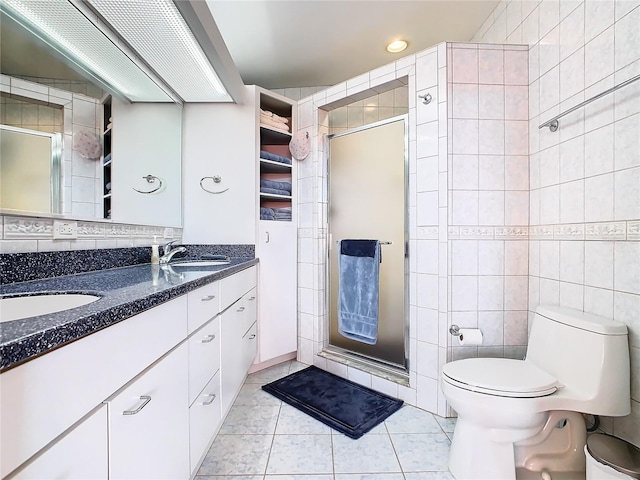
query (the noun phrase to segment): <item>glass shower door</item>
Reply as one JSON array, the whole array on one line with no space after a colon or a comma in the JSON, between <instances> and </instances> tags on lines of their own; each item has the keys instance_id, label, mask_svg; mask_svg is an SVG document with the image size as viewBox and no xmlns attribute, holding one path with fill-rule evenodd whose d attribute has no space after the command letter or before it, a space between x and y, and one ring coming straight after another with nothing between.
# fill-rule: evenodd
<instances>
[{"instance_id":1,"label":"glass shower door","mask_svg":"<svg viewBox=\"0 0 640 480\"><path fill-rule=\"evenodd\" d=\"M383 121L348 132L330 137L329 182L329 311L330 317L329 344L334 347L397 366L406 367L405 351L406 287L406 264L405 260L407 164L406 115ZM381 246L382 261L380 265L378 341L371 345L346 338L339 333L337 311L338 287L338 241L343 239L373 239L391 243Z\"/></svg>"}]
</instances>

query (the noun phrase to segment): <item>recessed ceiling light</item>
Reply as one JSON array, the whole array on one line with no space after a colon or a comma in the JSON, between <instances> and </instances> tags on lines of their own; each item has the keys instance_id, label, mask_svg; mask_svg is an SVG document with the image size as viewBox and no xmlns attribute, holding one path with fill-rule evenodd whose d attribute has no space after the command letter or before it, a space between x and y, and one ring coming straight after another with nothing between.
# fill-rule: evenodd
<instances>
[{"instance_id":1,"label":"recessed ceiling light","mask_svg":"<svg viewBox=\"0 0 640 480\"><path fill-rule=\"evenodd\" d=\"M407 48L408 44L406 41L402 40L395 40L387 45L386 50L391 53L397 53L401 52Z\"/></svg>"}]
</instances>

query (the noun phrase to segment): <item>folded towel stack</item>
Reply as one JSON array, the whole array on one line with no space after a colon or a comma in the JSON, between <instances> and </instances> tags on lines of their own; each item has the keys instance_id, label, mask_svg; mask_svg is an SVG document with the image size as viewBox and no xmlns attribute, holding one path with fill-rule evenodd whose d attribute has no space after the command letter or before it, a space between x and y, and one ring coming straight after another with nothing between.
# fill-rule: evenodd
<instances>
[{"instance_id":1,"label":"folded towel stack","mask_svg":"<svg viewBox=\"0 0 640 480\"><path fill-rule=\"evenodd\" d=\"M260 152L260 158L273 161L284 164L291 165L292 162L291 159L286 157L275 154L262 150Z\"/></svg>"},{"instance_id":2,"label":"folded towel stack","mask_svg":"<svg viewBox=\"0 0 640 480\"><path fill-rule=\"evenodd\" d=\"M292 215L291 208L268 208L260 207L260 219L263 220L291 221Z\"/></svg>"},{"instance_id":3,"label":"folded towel stack","mask_svg":"<svg viewBox=\"0 0 640 480\"><path fill-rule=\"evenodd\" d=\"M263 192L265 191L262 189L275 189L280 191L284 191L283 195L291 195L291 183L260 178L260 191ZM268 191L264 193L269 193Z\"/></svg>"},{"instance_id":4,"label":"folded towel stack","mask_svg":"<svg viewBox=\"0 0 640 480\"><path fill-rule=\"evenodd\" d=\"M289 133L290 131L288 123L290 121L286 118L277 115L272 112L261 109L260 118L260 124L269 128L284 132Z\"/></svg>"},{"instance_id":5,"label":"folded towel stack","mask_svg":"<svg viewBox=\"0 0 640 480\"><path fill-rule=\"evenodd\" d=\"M261 186L260 191L261 193L279 195L286 196L290 196L291 192L290 191L273 188Z\"/></svg>"}]
</instances>

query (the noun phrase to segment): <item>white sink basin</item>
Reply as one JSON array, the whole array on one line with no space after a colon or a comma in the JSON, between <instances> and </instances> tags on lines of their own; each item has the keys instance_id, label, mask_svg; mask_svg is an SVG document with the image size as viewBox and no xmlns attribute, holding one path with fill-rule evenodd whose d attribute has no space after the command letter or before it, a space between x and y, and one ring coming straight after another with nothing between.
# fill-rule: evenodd
<instances>
[{"instance_id":1,"label":"white sink basin","mask_svg":"<svg viewBox=\"0 0 640 480\"><path fill-rule=\"evenodd\" d=\"M176 267L204 267L213 266L226 265L231 262L228 260L208 260L190 260L170 262L169 266Z\"/></svg>"},{"instance_id":2,"label":"white sink basin","mask_svg":"<svg viewBox=\"0 0 640 480\"><path fill-rule=\"evenodd\" d=\"M42 294L44 295L23 296L8 298L0 298L0 323L15 320L22 319L64 311L91 303L102 297L86 294Z\"/></svg>"}]
</instances>

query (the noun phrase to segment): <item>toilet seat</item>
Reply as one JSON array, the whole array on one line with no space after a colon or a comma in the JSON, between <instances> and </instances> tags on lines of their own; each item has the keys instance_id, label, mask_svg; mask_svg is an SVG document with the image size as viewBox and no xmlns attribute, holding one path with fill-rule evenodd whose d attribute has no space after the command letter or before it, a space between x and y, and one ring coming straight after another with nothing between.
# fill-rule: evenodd
<instances>
[{"instance_id":1,"label":"toilet seat","mask_svg":"<svg viewBox=\"0 0 640 480\"><path fill-rule=\"evenodd\" d=\"M496 396L520 398L532 398L545 396L553 394L561 386L553 376L537 367L530 362L509 359L495 358L473 358L455 361L445 364L442 371L444 381L463 389Z\"/></svg>"}]
</instances>

